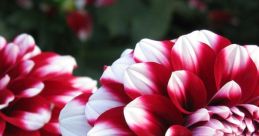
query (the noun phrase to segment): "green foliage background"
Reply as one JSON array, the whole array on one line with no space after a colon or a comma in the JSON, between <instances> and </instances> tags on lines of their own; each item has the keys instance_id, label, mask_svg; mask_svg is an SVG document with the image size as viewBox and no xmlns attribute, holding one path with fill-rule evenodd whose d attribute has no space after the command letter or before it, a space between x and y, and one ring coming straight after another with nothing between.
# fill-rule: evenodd
<instances>
[{"instance_id":1,"label":"green foliage background","mask_svg":"<svg viewBox=\"0 0 259 136\"><path fill-rule=\"evenodd\" d=\"M207 7L205 10L199 10L189 5L188 0L118 0L112 6L102 7L87 6L86 9L92 16L94 23L93 31L91 37L85 42L80 41L72 31L68 27L66 23L66 10L72 2L71 0L33 0L34 6L30 9L25 9L18 6L15 0L2 0L0 4L0 34L6 37L10 40L16 35L20 33L28 33L34 36L38 45L45 51L54 51L63 54L69 54L74 56L78 63L79 67L76 71L76 75L89 76L98 79L101 75L104 65L110 65L120 54L125 48L133 48L138 41L143 38L149 38L157 40L173 39L180 35L190 32L197 29L208 29L227 37L235 43L244 44L259 44L259 0L253 0L246 1L242 0L237 0L215 1L211 0L203 1ZM222 11L228 13L229 16L223 20L216 20L211 17L212 11ZM55 8L53 13L47 14L40 10L40 4L46 3Z\"/></svg>"}]
</instances>

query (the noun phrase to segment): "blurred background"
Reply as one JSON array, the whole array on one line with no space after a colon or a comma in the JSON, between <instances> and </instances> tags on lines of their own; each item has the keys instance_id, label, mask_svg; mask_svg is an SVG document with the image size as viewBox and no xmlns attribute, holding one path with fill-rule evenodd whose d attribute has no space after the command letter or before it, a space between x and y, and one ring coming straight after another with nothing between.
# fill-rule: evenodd
<instances>
[{"instance_id":1,"label":"blurred background","mask_svg":"<svg viewBox=\"0 0 259 136\"><path fill-rule=\"evenodd\" d=\"M185 34L198 29L208 29L228 38L234 43L245 44L259 44L259 0L253 0L246 1L242 0L227 0L223 1L215 0L129 0L1 0L0 7L0 34L10 40L20 33L27 33L32 35L42 50L47 51L54 51L62 55L69 54L75 57L79 66L74 74L85 76L90 76L98 80L102 73L104 65L110 65L120 54L125 48L133 48L138 41L143 38L150 38L156 40L160 40L173 39L180 35Z\"/></svg>"}]
</instances>

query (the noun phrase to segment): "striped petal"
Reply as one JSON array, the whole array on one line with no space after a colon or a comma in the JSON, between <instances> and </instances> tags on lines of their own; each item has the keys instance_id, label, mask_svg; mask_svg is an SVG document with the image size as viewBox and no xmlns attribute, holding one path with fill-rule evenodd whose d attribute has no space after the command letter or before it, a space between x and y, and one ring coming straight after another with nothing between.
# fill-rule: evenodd
<instances>
[{"instance_id":1,"label":"striped petal","mask_svg":"<svg viewBox=\"0 0 259 136\"><path fill-rule=\"evenodd\" d=\"M192 131L192 135L195 136L224 136L224 133L219 131L216 131L216 129L206 126L202 126L198 127L193 130Z\"/></svg>"},{"instance_id":2,"label":"striped petal","mask_svg":"<svg viewBox=\"0 0 259 136\"><path fill-rule=\"evenodd\" d=\"M189 40L189 36L182 36L177 39L177 40L175 44L172 49L172 63L174 70L187 70L195 73L196 74L203 80L206 87L208 91L207 96L208 94L208 98L211 98L216 91L215 81L214 80L213 69L215 58L215 52L208 46L204 43Z\"/></svg>"},{"instance_id":3,"label":"striped petal","mask_svg":"<svg viewBox=\"0 0 259 136\"><path fill-rule=\"evenodd\" d=\"M35 63L34 71L33 71L32 75L35 77L42 78L40 79L44 80L58 76L64 74L71 74L73 70L76 66L76 62L74 58L70 56L61 56L54 53L41 53L41 54L36 56L33 58L32 59Z\"/></svg>"},{"instance_id":4,"label":"striped petal","mask_svg":"<svg viewBox=\"0 0 259 136\"><path fill-rule=\"evenodd\" d=\"M178 125L172 125L166 132L165 136L192 136L192 135L191 131L186 128L186 127Z\"/></svg>"},{"instance_id":5,"label":"striped petal","mask_svg":"<svg viewBox=\"0 0 259 136\"><path fill-rule=\"evenodd\" d=\"M0 36L0 51L4 48L7 43L6 39L4 37Z\"/></svg>"},{"instance_id":6,"label":"striped petal","mask_svg":"<svg viewBox=\"0 0 259 136\"><path fill-rule=\"evenodd\" d=\"M4 120L13 125L28 131L32 131L37 130L41 128L50 120L51 114L51 106L46 100L41 97L37 96L32 98L22 99L18 101L17 101L15 105L10 107L10 105L8 108L11 112L7 115L0 113L0 115Z\"/></svg>"},{"instance_id":7,"label":"striped petal","mask_svg":"<svg viewBox=\"0 0 259 136\"><path fill-rule=\"evenodd\" d=\"M0 72L0 76L2 76L2 74L7 72L7 71L11 69L16 62L18 56L19 50L18 46L14 44L10 43L11 44L7 44L2 50L1 52L0 50L0 65L1 63Z\"/></svg>"},{"instance_id":8,"label":"striped petal","mask_svg":"<svg viewBox=\"0 0 259 136\"><path fill-rule=\"evenodd\" d=\"M91 92L95 90L97 84L95 80L86 77L84 78L75 77L71 75L63 75L65 76L60 76L51 80L44 81L45 88L44 89L40 95L54 103L55 103L56 106L63 107L66 103L70 101L75 97L83 93L84 92Z\"/></svg>"},{"instance_id":9,"label":"striped petal","mask_svg":"<svg viewBox=\"0 0 259 136\"><path fill-rule=\"evenodd\" d=\"M125 121L125 119L123 113L123 107L118 107L109 110L105 112L99 117L94 126L88 133L87 136L109 136L107 135L114 136L135 136L135 134L130 130Z\"/></svg>"},{"instance_id":10,"label":"striped petal","mask_svg":"<svg viewBox=\"0 0 259 136\"><path fill-rule=\"evenodd\" d=\"M231 44L231 42L226 38L216 34L210 31L206 30L202 30L198 31L193 31L192 33L188 34L187 33L187 37L191 40L189 41L198 41L206 44L210 47L217 53L222 49L227 46Z\"/></svg>"},{"instance_id":11,"label":"striped petal","mask_svg":"<svg viewBox=\"0 0 259 136\"><path fill-rule=\"evenodd\" d=\"M27 76L32 70L35 64L32 60L25 60L23 61L22 61L15 67L9 72L9 74L12 78L23 77Z\"/></svg>"},{"instance_id":12,"label":"striped petal","mask_svg":"<svg viewBox=\"0 0 259 136\"><path fill-rule=\"evenodd\" d=\"M20 78L22 79L18 79L13 81L9 84L9 89L14 93L16 97L22 97L24 98L29 97L33 97L37 95L42 91L44 87L44 83L41 81L36 79L28 78Z\"/></svg>"},{"instance_id":13,"label":"striped petal","mask_svg":"<svg viewBox=\"0 0 259 136\"><path fill-rule=\"evenodd\" d=\"M126 121L128 125L135 134L143 136L146 135L164 135L167 129L169 124L172 124L176 123L181 124L183 120L181 115L174 105L171 104L170 100L165 97L158 95L145 95L137 98L128 104L124 109L124 114Z\"/></svg>"},{"instance_id":14,"label":"striped petal","mask_svg":"<svg viewBox=\"0 0 259 136\"><path fill-rule=\"evenodd\" d=\"M105 70L100 80L102 84L103 85L108 86L112 86L116 85L121 84L123 83L123 79L125 71L129 66L135 63L135 61L133 59L132 52L134 52L130 49L127 49L122 53L120 58L114 62L111 66L105 68Z\"/></svg>"},{"instance_id":15,"label":"striped petal","mask_svg":"<svg viewBox=\"0 0 259 136\"><path fill-rule=\"evenodd\" d=\"M173 42L167 41L164 42L156 41L148 39L143 39L139 42L138 42L135 48L134 53L134 58L136 62L155 62L163 65L167 67L171 67L170 56L171 49L173 45Z\"/></svg>"},{"instance_id":16,"label":"striped petal","mask_svg":"<svg viewBox=\"0 0 259 136\"><path fill-rule=\"evenodd\" d=\"M60 107L54 106L52 110L51 117L51 118L48 123L46 123L42 129L41 129L41 134L43 135L42 133L47 133L49 135L47 136L51 135L50 136L54 135L52 136L57 136L61 134L60 130L59 121L59 116L62 109Z\"/></svg>"},{"instance_id":17,"label":"striped petal","mask_svg":"<svg viewBox=\"0 0 259 136\"><path fill-rule=\"evenodd\" d=\"M242 100L240 101L248 100L253 92L256 86L257 80L257 70L255 65L251 58L249 56L245 48L235 44L233 44L223 49L218 55L215 64L214 72L216 81L216 84L218 89L222 87L223 85L232 80L233 80L241 87L242 91Z\"/></svg>"},{"instance_id":18,"label":"striped petal","mask_svg":"<svg viewBox=\"0 0 259 136\"><path fill-rule=\"evenodd\" d=\"M85 111L87 120L91 125L95 124L96 119L103 113L108 110L117 107L124 106L129 100L129 99L123 91L122 88L118 90L111 89L109 88L102 87L96 91L89 99L88 104L87 102Z\"/></svg>"},{"instance_id":19,"label":"striped petal","mask_svg":"<svg viewBox=\"0 0 259 136\"><path fill-rule=\"evenodd\" d=\"M32 36L31 36L27 34L22 34L18 35L14 40L13 43L17 44L20 50L19 53L19 56L23 56L27 53L33 51L35 46L35 42Z\"/></svg>"},{"instance_id":20,"label":"striped petal","mask_svg":"<svg viewBox=\"0 0 259 136\"><path fill-rule=\"evenodd\" d=\"M92 128L92 126L88 124L86 119L85 112L85 105L87 102L91 94L92 93L85 93L77 97L68 103L63 109L60 114L59 121L60 125L60 129L63 136L86 136L88 131Z\"/></svg>"},{"instance_id":21,"label":"striped petal","mask_svg":"<svg viewBox=\"0 0 259 136\"><path fill-rule=\"evenodd\" d=\"M166 94L166 85L170 75L170 71L165 67L159 64L152 62L148 62L144 63L138 63L130 66L125 72L124 81L124 85L126 93L132 98L135 98L142 95L155 94Z\"/></svg>"},{"instance_id":22,"label":"striped petal","mask_svg":"<svg viewBox=\"0 0 259 136\"><path fill-rule=\"evenodd\" d=\"M2 109L6 108L9 104L10 103L15 99L15 96L14 95L10 90L6 89L0 89L0 109Z\"/></svg>"},{"instance_id":23,"label":"striped petal","mask_svg":"<svg viewBox=\"0 0 259 136\"><path fill-rule=\"evenodd\" d=\"M206 105L207 99L206 89L202 81L197 76L192 73L187 71L182 70L180 71L176 71L172 73L169 81L167 90L170 97L172 101L177 107L179 110L185 113L190 113L188 112L194 111Z\"/></svg>"},{"instance_id":24,"label":"striped petal","mask_svg":"<svg viewBox=\"0 0 259 136\"><path fill-rule=\"evenodd\" d=\"M198 110L193 113L189 116L188 117L186 122L187 126L188 127L189 127L195 124L200 122L209 121L210 119L209 111L207 109L203 108L202 108Z\"/></svg>"},{"instance_id":25,"label":"striped petal","mask_svg":"<svg viewBox=\"0 0 259 136\"><path fill-rule=\"evenodd\" d=\"M214 105L212 106L219 105L226 105L230 107L234 106L238 104L241 98L242 94L242 92L240 87L235 81L231 81L227 83L214 95L214 96L210 102L209 105Z\"/></svg>"}]
</instances>

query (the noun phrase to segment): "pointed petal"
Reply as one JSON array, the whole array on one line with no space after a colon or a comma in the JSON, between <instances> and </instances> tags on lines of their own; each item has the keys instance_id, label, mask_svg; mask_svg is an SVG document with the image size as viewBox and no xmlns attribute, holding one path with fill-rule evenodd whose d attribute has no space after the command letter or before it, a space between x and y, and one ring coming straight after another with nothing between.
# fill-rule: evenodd
<instances>
[{"instance_id":1,"label":"pointed petal","mask_svg":"<svg viewBox=\"0 0 259 136\"><path fill-rule=\"evenodd\" d=\"M172 42L168 42L156 41L148 39L143 39L139 42L138 42L135 48L134 53L134 58L136 62L155 62L163 65L167 67L171 67L170 56L171 49L173 45L173 43Z\"/></svg>"},{"instance_id":2,"label":"pointed petal","mask_svg":"<svg viewBox=\"0 0 259 136\"><path fill-rule=\"evenodd\" d=\"M7 115L0 113L0 116L7 122L13 125L23 129L25 130L32 131L37 130L41 128L50 120L51 114L51 106L46 100L39 96L36 97L24 99L20 99L19 101L15 102L17 103L13 106L7 108L11 108L13 110L8 109L6 109L12 111Z\"/></svg>"},{"instance_id":3,"label":"pointed petal","mask_svg":"<svg viewBox=\"0 0 259 136\"><path fill-rule=\"evenodd\" d=\"M180 113L176 108L175 106L171 104L170 100L165 97L158 95L145 95L139 97L135 99L127 105L124 109L124 114L126 121L128 125L135 134L140 135L164 135L167 129L169 124L182 123L183 119Z\"/></svg>"},{"instance_id":4,"label":"pointed petal","mask_svg":"<svg viewBox=\"0 0 259 136\"><path fill-rule=\"evenodd\" d=\"M114 62L113 63L111 66L111 69L112 71L120 82L121 83L123 83L123 79L125 71L129 66L135 63L135 60L134 62L132 54L127 54L129 55L125 55Z\"/></svg>"},{"instance_id":5,"label":"pointed petal","mask_svg":"<svg viewBox=\"0 0 259 136\"><path fill-rule=\"evenodd\" d=\"M4 37L0 36L0 51L4 48L7 43L6 39Z\"/></svg>"},{"instance_id":6,"label":"pointed petal","mask_svg":"<svg viewBox=\"0 0 259 136\"><path fill-rule=\"evenodd\" d=\"M130 130L125 121L125 119L123 113L123 107L118 107L109 110L105 112L99 117L94 126L88 133L87 136L106 136L110 135L110 136L114 135L123 136L135 136L135 134Z\"/></svg>"},{"instance_id":7,"label":"pointed petal","mask_svg":"<svg viewBox=\"0 0 259 136\"><path fill-rule=\"evenodd\" d=\"M241 87L242 91L242 97L241 101L244 101L249 99L252 93L254 93L255 86L257 81L257 70L255 65L249 56L245 48L235 44L233 44L223 49L218 55L215 64L214 72L215 74L216 84L218 89L222 87L223 85L232 80L233 80Z\"/></svg>"},{"instance_id":8,"label":"pointed petal","mask_svg":"<svg viewBox=\"0 0 259 136\"><path fill-rule=\"evenodd\" d=\"M15 96L14 95L10 90L6 89L0 89L0 109L6 108L9 104L10 103L15 99Z\"/></svg>"},{"instance_id":9,"label":"pointed petal","mask_svg":"<svg viewBox=\"0 0 259 136\"><path fill-rule=\"evenodd\" d=\"M186 127L178 125L172 125L167 131L165 135L166 136L192 136L192 135L191 131L186 128Z\"/></svg>"},{"instance_id":10,"label":"pointed petal","mask_svg":"<svg viewBox=\"0 0 259 136\"><path fill-rule=\"evenodd\" d=\"M19 56L23 56L27 53L33 51L35 46L35 42L32 36L27 34L21 34L19 35L14 39L13 43L17 44L20 50L19 53Z\"/></svg>"},{"instance_id":11,"label":"pointed petal","mask_svg":"<svg viewBox=\"0 0 259 136\"><path fill-rule=\"evenodd\" d=\"M19 77L23 77L28 75L31 71L33 68L35 64L33 61L29 60L26 60L22 61L15 67L9 72L9 75L13 78L15 78L19 76Z\"/></svg>"},{"instance_id":12,"label":"pointed petal","mask_svg":"<svg viewBox=\"0 0 259 136\"><path fill-rule=\"evenodd\" d=\"M202 126L198 127L193 130L192 131L192 135L195 136L224 136L224 133L222 132L217 132L216 129L206 126Z\"/></svg>"},{"instance_id":13,"label":"pointed petal","mask_svg":"<svg viewBox=\"0 0 259 136\"><path fill-rule=\"evenodd\" d=\"M114 85L118 86L118 84L122 84L123 82L124 74L126 69L131 65L135 63L134 59L133 58L132 53L133 51L129 49L127 49L122 53L120 58L117 60L110 66L106 68L102 76L101 75L100 83L101 81L102 85L109 86L114 86Z\"/></svg>"},{"instance_id":14,"label":"pointed petal","mask_svg":"<svg viewBox=\"0 0 259 136\"><path fill-rule=\"evenodd\" d=\"M40 95L47 99L56 104L56 106L63 107L66 103L70 101L75 97L83 93L84 92L91 92L95 90L96 88L96 81L90 78L85 77L85 78L80 77L82 78L75 77L71 75L66 75L62 76L59 76L59 77L52 80L43 81L45 86L44 89Z\"/></svg>"},{"instance_id":15,"label":"pointed petal","mask_svg":"<svg viewBox=\"0 0 259 136\"><path fill-rule=\"evenodd\" d=\"M44 83L43 82L36 79L28 78L23 78L15 80L10 83L9 88L15 95L17 97L22 97L24 98L33 97L37 95L42 91L44 87Z\"/></svg>"},{"instance_id":16,"label":"pointed petal","mask_svg":"<svg viewBox=\"0 0 259 136\"><path fill-rule=\"evenodd\" d=\"M147 62L145 63L140 63L132 65L126 70L124 78L124 85L126 93L132 98L135 98L142 95L153 94L166 94L165 89L166 91L166 85L168 81L170 75L170 71L165 67L159 64L152 62ZM162 71L164 72L159 72Z\"/></svg>"},{"instance_id":17,"label":"pointed petal","mask_svg":"<svg viewBox=\"0 0 259 136\"><path fill-rule=\"evenodd\" d=\"M61 56L54 53L46 52L45 53L41 53L41 54L36 56L33 58L32 59L35 63L34 72L31 74L34 76L45 80L51 78L64 74L71 74L73 70L76 66L76 62L74 58L70 56Z\"/></svg>"},{"instance_id":18,"label":"pointed petal","mask_svg":"<svg viewBox=\"0 0 259 136\"><path fill-rule=\"evenodd\" d=\"M52 114L51 112L51 117L50 121L46 124L44 126L41 130L41 133L43 135L42 133L44 132L45 133L49 133L49 135L47 136L51 135L50 136L54 135L52 136L59 136L61 133L59 123L59 116L62 109L60 107L54 106L53 105Z\"/></svg>"},{"instance_id":19,"label":"pointed petal","mask_svg":"<svg viewBox=\"0 0 259 136\"><path fill-rule=\"evenodd\" d=\"M85 93L77 97L68 103L62 110L59 117L60 129L63 136L86 136L88 131L92 128L92 126L88 124L86 119L85 112L85 105L87 102L91 94L92 93Z\"/></svg>"},{"instance_id":20,"label":"pointed petal","mask_svg":"<svg viewBox=\"0 0 259 136\"><path fill-rule=\"evenodd\" d=\"M9 75L4 75L4 76L0 78L0 90L2 90L6 88L10 81L10 79Z\"/></svg>"},{"instance_id":21,"label":"pointed petal","mask_svg":"<svg viewBox=\"0 0 259 136\"><path fill-rule=\"evenodd\" d=\"M10 77L7 75L3 76L5 77L0 78L0 109L2 109L8 106L10 102L12 102L15 98L14 94L7 88L7 84L8 85L10 81Z\"/></svg>"},{"instance_id":22,"label":"pointed petal","mask_svg":"<svg viewBox=\"0 0 259 136\"><path fill-rule=\"evenodd\" d=\"M256 45L247 45L243 47L247 48L246 49L249 55L255 64L257 68L257 69L259 73L259 56L258 51L259 53L259 47Z\"/></svg>"},{"instance_id":23,"label":"pointed petal","mask_svg":"<svg viewBox=\"0 0 259 136\"><path fill-rule=\"evenodd\" d=\"M188 127L189 127L195 124L200 122L209 121L210 119L209 111L207 109L203 108L201 109L200 109L191 114L187 119L186 123Z\"/></svg>"},{"instance_id":24,"label":"pointed petal","mask_svg":"<svg viewBox=\"0 0 259 136\"><path fill-rule=\"evenodd\" d=\"M231 44L231 42L226 38L216 34L210 31L206 30L201 30L199 31L193 31L192 33L188 34L187 33L188 38L192 41L197 41L207 44L209 46L217 53L222 49L227 46Z\"/></svg>"},{"instance_id":25,"label":"pointed petal","mask_svg":"<svg viewBox=\"0 0 259 136\"><path fill-rule=\"evenodd\" d=\"M112 108L123 106L127 103L128 103L129 99L123 91L123 87L119 90L110 89L110 88L101 87L90 97L88 102L86 105L85 114L86 112L86 117L88 122L93 125L98 117L103 113L108 110Z\"/></svg>"},{"instance_id":26,"label":"pointed petal","mask_svg":"<svg viewBox=\"0 0 259 136\"><path fill-rule=\"evenodd\" d=\"M259 74L259 56L258 51L259 53L259 47L256 45L248 45L244 46L246 49L250 57L253 61L255 64L256 65L258 74ZM251 98L251 102L250 100L249 103L255 103L253 104L259 103L258 100L259 102L258 98L259 100L258 95L259 97L259 81L258 79L255 91L253 94L254 98Z\"/></svg>"},{"instance_id":27,"label":"pointed petal","mask_svg":"<svg viewBox=\"0 0 259 136\"><path fill-rule=\"evenodd\" d=\"M206 105L207 100L207 96L206 89L202 81L197 76L192 73L187 71L182 70L180 71L176 71L172 73L168 83L168 87L167 90L170 97L172 101L180 111L186 113L197 110L198 109Z\"/></svg>"},{"instance_id":28,"label":"pointed petal","mask_svg":"<svg viewBox=\"0 0 259 136\"><path fill-rule=\"evenodd\" d=\"M210 105L216 106L217 105L225 105L230 107L234 106L238 104L241 98L242 94L240 86L234 81L230 81L224 85L214 96L211 100L209 104Z\"/></svg>"},{"instance_id":29,"label":"pointed petal","mask_svg":"<svg viewBox=\"0 0 259 136\"><path fill-rule=\"evenodd\" d=\"M212 114L210 115L216 115L224 119L226 119L232 114L229 108L230 107L224 106L211 106L207 107L208 111Z\"/></svg>"},{"instance_id":30,"label":"pointed petal","mask_svg":"<svg viewBox=\"0 0 259 136\"><path fill-rule=\"evenodd\" d=\"M9 44L8 44L4 47L0 53L0 65L1 63L0 72L0 76L4 73L5 73L13 67L17 60L18 55L19 51L19 49L17 45L11 43Z\"/></svg>"},{"instance_id":31,"label":"pointed petal","mask_svg":"<svg viewBox=\"0 0 259 136\"><path fill-rule=\"evenodd\" d=\"M177 40L175 44L172 49L172 54L171 58L174 71L175 70L187 70L192 72L196 74L203 80L207 90L208 90L208 98L211 98L216 91L216 87L215 85L213 69L215 58L215 53L210 47L203 43L189 40L188 36L182 36L177 39Z\"/></svg>"},{"instance_id":32,"label":"pointed petal","mask_svg":"<svg viewBox=\"0 0 259 136\"><path fill-rule=\"evenodd\" d=\"M259 119L259 108L257 106L250 104L243 104L239 105L239 106L245 109L252 117L253 118L257 120Z\"/></svg>"}]
</instances>

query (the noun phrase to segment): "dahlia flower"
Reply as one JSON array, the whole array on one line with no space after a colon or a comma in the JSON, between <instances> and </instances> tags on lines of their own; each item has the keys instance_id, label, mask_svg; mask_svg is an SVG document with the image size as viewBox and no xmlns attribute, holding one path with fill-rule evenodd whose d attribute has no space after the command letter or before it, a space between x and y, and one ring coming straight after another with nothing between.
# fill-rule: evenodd
<instances>
[{"instance_id":1,"label":"dahlia flower","mask_svg":"<svg viewBox=\"0 0 259 136\"><path fill-rule=\"evenodd\" d=\"M94 88L96 83L92 79L85 77L76 77L72 75L73 70L76 66L76 63L73 57L69 56L61 56L52 52L41 52L39 48L35 44L34 40L30 35L22 34L15 38L12 42L7 43L6 39L0 36L0 136L56 136L60 135L58 124L58 120L59 112L67 102L84 92L91 92Z\"/></svg>"},{"instance_id":2,"label":"dahlia flower","mask_svg":"<svg viewBox=\"0 0 259 136\"><path fill-rule=\"evenodd\" d=\"M78 38L83 41L87 39L91 33L92 31L92 21L91 16L87 13L89 12L83 11L74 11L70 13L69 13L66 18L68 26L75 32L73 33L76 33Z\"/></svg>"},{"instance_id":3,"label":"dahlia flower","mask_svg":"<svg viewBox=\"0 0 259 136\"><path fill-rule=\"evenodd\" d=\"M101 86L97 91L85 93L79 96L67 104L61 112L59 119L61 130L63 136L132 136L136 135L141 136L187 136L192 135L196 136L250 135L259 135L259 116L258 97L259 91L258 87L259 59L259 47L252 45L241 46L236 44L232 44L228 39L207 30L195 31L189 34L181 36L173 40L163 41L156 41L148 39L141 40L136 46L134 50L127 49L122 53L121 57L110 66L105 67L104 72L100 80Z\"/></svg>"}]
</instances>

